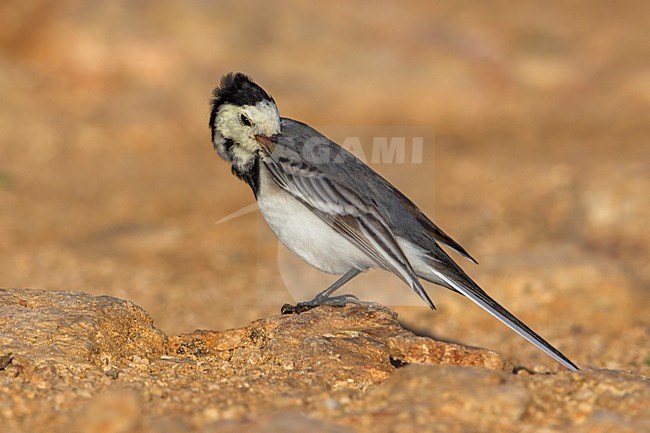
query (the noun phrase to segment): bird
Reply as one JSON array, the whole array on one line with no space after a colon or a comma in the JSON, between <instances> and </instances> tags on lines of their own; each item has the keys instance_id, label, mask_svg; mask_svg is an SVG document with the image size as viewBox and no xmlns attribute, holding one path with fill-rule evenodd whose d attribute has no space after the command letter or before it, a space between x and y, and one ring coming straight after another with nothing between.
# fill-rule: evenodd
<instances>
[{"instance_id":1,"label":"bird","mask_svg":"<svg viewBox=\"0 0 650 433\"><path fill-rule=\"evenodd\" d=\"M420 280L433 283L465 296L569 370L578 371L578 367L563 354L508 311L478 286L440 246L445 246L473 263L478 263L468 252L428 218L417 206L395 187L355 156L305 123L280 116L275 100L246 74L233 71L224 75L211 95L209 124L212 143L219 157L231 165L231 172L251 188L261 213L274 234L288 249L312 266L323 272L341 277L311 300L283 307L282 313L296 313L322 305L343 305L358 301L354 295L333 296L334 292L358 275L370 269L377 268L393 273L414 291L430 308L436 309Z\"/></svg>"}]
</instances>

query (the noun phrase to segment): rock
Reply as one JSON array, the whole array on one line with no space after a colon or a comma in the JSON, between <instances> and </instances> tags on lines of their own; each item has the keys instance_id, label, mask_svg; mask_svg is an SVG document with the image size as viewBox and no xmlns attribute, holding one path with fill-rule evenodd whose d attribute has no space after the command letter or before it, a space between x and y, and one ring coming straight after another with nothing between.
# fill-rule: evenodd
<instances>
[{"instance_id":1,"label":"rock","mask_svg":"<svg viewBox=\"0 0 650 433\"><path fill-rule=\"evenodd\" d=\"M367 396L351 405L350 410L362 425L382 425L379 431L398 431L408 425L409 431L420 431L424 429L431 429L433 424L437 424L435 431L444 431L452 425L465 425L477 431L517 431L511 428L521 421L533 396L522 386L514 383L513 375L488 370L461 368L447 366L411 365L396 372L380 386L370 391Z\"/></svg>"},{"instance_id":2,"label":"rock","mask_svg":"<svg viewBox=\"0 0 650 433\"><path fill-rule=\"evenodd\" d=\"M625 424L639 426L649 422L650 388L646 379L619 372L590 370L577 373L563 372L558 374L516 375L486 370L427 365L412 365L399 370L388 379L349 407L352 419L363 425L381 425L380 431L397 431L407 424L412 432L427 429L435 422L438 427L432 431L447 431L462 425L465 431L497 431L504 432L537 431L541 425L558 432L570 430L586 422L595 427L601 419L610 425L612 419L625 420Z\"/></svg>"},{"instance_id":3,"label":"rock","mask_svg":"<svg viewBox=\"0 0 650 433\"><path fill-rule=\"evenodd\" d=\"M578 425L584 422L594 422L603 414L609 414L614 417L622 417L627 420L640 418L650 422L650 383L645 377L625 372L600 369L585 370L579 374L563 372L549 378L544 375L516 375L519 383L535 396L527 410L527 417L532 421L540 423L550 420L557 424L567 424Z\"/></svg>"},{"instance_id":4,"label":"rock","mask_svg":"<svg viewBox=\"0 0 650 433\"><path fill-rule=\"evenodd\" d=\"M349 305L344 308L324 307L313 309L298 315L278 315L255 321L245 328L220 332L198 331L192 334L170 337L169 341L171 353L193 357L198 360L222 359L227 358L232 367L240 371L249 369L258 364L276 366L285 371L298 371L308 375L313 374L334 383L345 382L362 387L369 386L385 379L399 366L409 363L418 363L466 366L512 371L512 365L497 354L488 350L435 341L429 338L419 337L404 329L397 320L397 314L377 304L365 303L361 305ZM319 368L314 368L315 359Z\"/></svg>"},{"instance_id":5,"label":"rock","mask_svg":"<svg viewBox=\"0 0 650 433\"><path fill-rule=\"evenodd\" d=\"M82 363L90 362L106 368L127 364L134 356L147 357L162 355L166 336L153 326L153 321L147 313L130 302L107 296L95 297L84 293L22 289L0 289L0 354L11 352L14 357L26 357L40 364L67 365L72 362Z\"/></svg>"},{"instance_id":6,"label":"rock","mask_svg":"<svg viewBox=\"0 0 650 433\"><path fill-rule=\"evenodd\" d=\"M580 431L598 431L619 422L626 432L650 422L650 389L645 377L620 371L588 370L577 373L533 374L522 368L514 375L511 363L491 351L435 341L403 329L392 311L376 304L349 305L343 308L321 307L296 315L275 315L252 322L248 327L223 331L201 331L169 337L155 328L147 313L127 301L106 297L95 297L81 293L16 289L0 291L0 419L6 431L33 431L82 432L269 431L350 431L367 432L412 431L539 431L564 431L587 425Z\"/></svg>"},{"instance_id":7,"label":"rock","mask_svg":"<svg viewBox=\"0 0 650 433\"><path fill-rule=\"evenodd\" d=\"M97 297L82 293L23 289L0 289L0 356L4 355L5 368L1 370L0 407L9 431L39 431L47 424L49 431L85 431L81 424L69 428L71 414L104 391L118 375L120 370L134 365L134 360L163 355L166 336L153 326L153 321L147 313L130 302L106 296ZM95 427L103 423L97 416L91 416L82 422ZM120 415L105 428L91 431L121 431L109 427L122 423ZM52 416L57 421L50 423ZM94 410L98 414L104 410ZM61 410L64 416L57 415Z\"/></svg>"},{"instance_id":8,"label":"rock","mask_svg":"<svg viewBox=\"0 0 650 433\"><path fill-rule=\"evenodd\" d=\"M400 363L412 363L446 365L478 367L488 369L512 372L514 366L496 353L485 349L471 347L450 343L442 342L427 338L406 334L388 338L388 349L391 354L391 358Z\"/></svg>"}]
</instances>

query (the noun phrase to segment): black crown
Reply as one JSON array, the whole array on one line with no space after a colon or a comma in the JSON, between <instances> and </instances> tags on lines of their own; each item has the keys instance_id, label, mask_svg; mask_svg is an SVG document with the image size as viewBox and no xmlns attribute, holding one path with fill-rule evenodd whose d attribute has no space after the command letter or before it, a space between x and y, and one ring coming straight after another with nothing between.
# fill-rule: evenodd
<instances>
[{"instance_id":1,"label":"black crown","mask_svg":"<svg viewBox=\"0 0 650 433\"><path fill-rule=\"evenodd\" d=\"M246 75L240 72L234 73L230 72L222 77L219 87L215 88L212 93L210 122L209 123L210 128L214 128L214 123L219 107L224 104L228 103L239 106L254 105L264 100L274 102L273 98L263 89L255 83Z\"/></svg>"}]
</instances>

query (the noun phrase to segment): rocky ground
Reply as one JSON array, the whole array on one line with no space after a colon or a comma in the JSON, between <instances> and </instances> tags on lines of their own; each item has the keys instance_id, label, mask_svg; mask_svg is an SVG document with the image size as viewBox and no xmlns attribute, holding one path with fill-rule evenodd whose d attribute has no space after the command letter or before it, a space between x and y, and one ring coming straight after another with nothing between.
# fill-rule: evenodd
<instances>
[{"instance_id":1,"label":"rocky ground","mask_svg":"<svg viewBox=\"0 0 650 433\"><path fill-rule=\"evenodd\" d=\"M543 426L549 431L605 432L610 430L635 432L650 427L650 386L641 374L587 367L583 372L531 372L488 350L441 342L406 331L397 320L397 314L377 304L317 308L298 315L276 315L255 321L244 328L168 336L154 327L150 316L132 303L108 296L94 297L83 293L18 289L0 291L1 405L5 431L37 431L47 424L49 432L302 431L467 431L533 432Z\"/></svg>"},{"instance_id":2,"label":"rocky ground","mask_svg":"<svg viewBox=\"0 0 650 433\"><path fill-rule=\"evenodd\" d=\"M0 424L4 431L260 431L342 431L640 431L647 430L650 323L650 195L649 52L646 2L469 2L326 2L123 2L26 0L0 3L0 283L2 299L0 318ZM426 286L439 310L430 312L397 278L373 271L352 282L348 289L363 299L387 305L400 317L375 305L311 311L299 316L277 316L282 303L307 299L333 280L297 261L279 246L257 213L214 224L253 202L251 193L212 152L207 125L209 94L222 74L233 69L248 72L274 96L283 115L305 121L340 141L359 137L364 154L372 156L372 137L410 134L424 137L422 159L377 161L372 166L404 192L478 259L480 266L458 261L488 292L582 367L582 373L569 373L470 302L454 294Z\"/></svg>"}]
</instances>

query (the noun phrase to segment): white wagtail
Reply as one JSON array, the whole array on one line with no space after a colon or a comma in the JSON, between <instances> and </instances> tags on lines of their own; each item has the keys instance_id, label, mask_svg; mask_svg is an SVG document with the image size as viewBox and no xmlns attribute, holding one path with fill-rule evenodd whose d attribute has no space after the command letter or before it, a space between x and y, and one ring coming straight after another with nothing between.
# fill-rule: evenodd
<instances>
[{"instance_id":1,"label":"white wagtail","mask_svg":"<svg viewBox=\"0 0 650 433\"><path fill-rule=\"evenodd\" d=\"M329 296L357 275L371 268L380 268L393 273L405 282L434 310L434 306L418 278L440 285L467 297L571 371L578 371L576 365L485 293L443 250L439 244L445 245L471 261L477 263L462 247L427 218L422 211L397 189L357 158L307 125L291 119L280 117L274 99L243 73L231 73L224 76L213 94L209 124L214 146L220 157L231 164L232 173L251 187L263 216L273 232L288 249L319 270L342 277L310 301L299 303L295 308L285 308L283 312L298 312L321 304L340 305L357 299L351 295Z\"/></svg>"}]
</instances>

